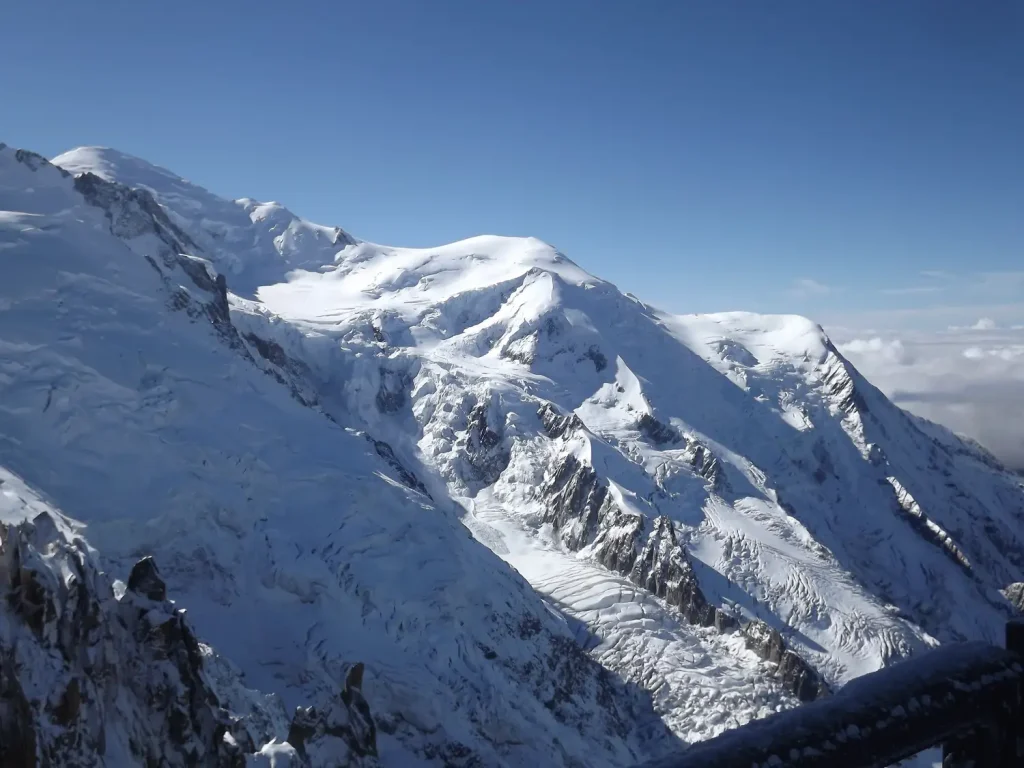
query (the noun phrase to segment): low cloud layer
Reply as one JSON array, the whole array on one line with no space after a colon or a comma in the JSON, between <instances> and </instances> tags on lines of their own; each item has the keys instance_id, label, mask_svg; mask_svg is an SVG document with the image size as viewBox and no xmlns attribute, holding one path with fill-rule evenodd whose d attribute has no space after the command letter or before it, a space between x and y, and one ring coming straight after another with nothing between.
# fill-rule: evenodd
<instances>
[{"instance_id":1,"label":"low cloud layer","mask_svg":"<svg viewBox=\"0 0 1024 768\"><path fill-rule=\"evenodd\" d=\"M978 440L1009 466L1024 470L1024 326L1001 326L991 318L984 317L969 325L949 327L946 331L859 331L849 328L826 328L842 353L871 381L903 408Z\"/></svg>"}]
</instances>

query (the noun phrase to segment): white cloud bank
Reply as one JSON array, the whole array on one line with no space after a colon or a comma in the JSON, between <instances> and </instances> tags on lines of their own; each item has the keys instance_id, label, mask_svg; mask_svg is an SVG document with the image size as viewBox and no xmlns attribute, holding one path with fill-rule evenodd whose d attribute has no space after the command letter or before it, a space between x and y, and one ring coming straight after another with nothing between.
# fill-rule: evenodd
<instances>
[{"instance_id":1,"label":"white cloud bank","mask_svg":"<svg viewBox=\"0 0 1024 768\"><path fill-rule=\"evenodd\" d=\"M877 355L890 362L900 364L909 363L912 359L900 339L884 340L880 337L876 336L868 339L853 339L841 346L841 350L846 355L857 355L872 356Z\"/></svg>"},{"instance_id":2,"label":"white cloud bank","mask_svg":"<svg viewBox=\"0 0 1024 768\"><path fill-rule=\"evenodd\" d=\"M1018 325L1001 327L991 318L984 317L969 326L953 326L945 331L931 332L910 330L858 332L847 328L836 329L830 334L840 351L873 383L881 389L901 407L976 439L1011 467L1024 470L1024 327Z\"/></svg>"},{"instance_id":3,"label":"white cloud bank","mask_svg":"<svg viewBox=\"0 0 1024 768\"><path fill-rule=\"evenodd\" d=\"M993 319L986 317L981 317L974 324L966 326L956 326L954 325L949 327L949 331L988 331L995 330L999 327Z\"/></svg>"}]
</instances>

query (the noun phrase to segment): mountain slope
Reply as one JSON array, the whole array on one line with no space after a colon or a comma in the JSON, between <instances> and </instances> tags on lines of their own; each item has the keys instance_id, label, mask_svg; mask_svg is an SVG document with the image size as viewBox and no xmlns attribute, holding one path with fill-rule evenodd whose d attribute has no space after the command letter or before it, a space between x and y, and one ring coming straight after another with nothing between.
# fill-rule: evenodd
<instances>
[{"instance_id":1,"label":"mountain slope","mask_svg":"<svg viewBox=\"0 0 1024 768\"><path fill-rule=\"evenodd\" d=\"M308 763L373 760L345 743L317 748L329 722L350 717L336 704L357 661L383 765L629 765L679 745L697 739L828 692L850 679L941 641L998 638L1013 607L1001 591L1024 579L1024 486L982 450L895 407L843 358L818 326L802 318L742 314L671 316L624 295L537 239L480 237L432 249L386 248L304 221L277 204L225 200L144 161L108 149L83 148L47 161L8 149L0 151L0 309L0 461L77 519L108 570L123 574L142 556L153 554L171 593L186 604L199 637L216 648L206 674L224 673L228 715L250 723L254 750L273 737L298 739ZM241 711L266 694L280 694L288 711L315 703L320 714L281 716Z\"/></svg>"},{"instance_id":2,"label":"mountain slope","mask_svg":"<svg viewBox=\"0 0 1024 768\"><path fill-rule=\"evenodd\" d=\"M632 576L637 557L667 517L705 601L741 623L755 618L780 631L788 644L833 686L941 639L999 638L1010 607L999 591L1020 577L1022 503L1020 478L1005 471L966 442L936 440L859 376L816 325L800 318L741 315L669 317L620 294L612 287L583 274L552 249L534 241L479 238L438 249L414 251L358 244L339 252L333 264L259 291L266 308L315 335L331 337L366 361L347 403L370 425L384 421L405 435L390 438L434 471L471 512L467 524L487 542L486 517L512 517L544 539L543 525L553 525L564 546ZM379 392L405 381L408 394L394 414L381 414ZM560 472L576 472L575 499L550 491ZM541 416L547 411L574 422L551 440ZM698 623L716 623L715 614L703 609ZM602 496L584 504L587 492Z\"/></svg>"},{"instance_id":3,"label":"mountain slope","mask_svg":"<svg viewBox=\"0 0 1024 768\"><path fill-rule=\"evenodd\" d=\"M190 234L198 249L215 262L218 271L230 278L233 292L248 295L261 285L281 280L289 270L315 268L329 258L337 248L353 243L353 239L339 228L324 227L302 220L276 202L260 203L250 200L228 201L177 177L172 173L140 159L106 148L78 148L55 159L54 164L75 175L88 172L103 180L119 182L129 187L158 195L173 223Z\"/></svg>"},{"instance_id":4,"label":"mountain slope","mask_svg":"<svg viewBox=\"0 0 1024 768\"><path fill-rule=\"evenodd\" d=\"M708 600L741 618L756 617L783 631L833 686L932 640L1000 636L1008 604L997 591L1021 577L1021 484L970 446L933 441L853 370L815 325L802 319L733 315L678 318L656 312L587 274L539 240L476 238L436 249L395 249L359 242L338 250L317 269L258 290L262 306L329 346L326 339L363 353L346 362L346 395L337 397L332 381L338 363L307 351L296 354L318 369L336 408L389 435L389 442L444 483L446 491L472 510L496 493L505 493L500 509L528 509L537 473L567 453L550 443L532 412L550 406L581 419L585 433L568 451L638 500L629 511L649 524L661 514L675 522ZM519 481L501 482L505 453L524 464ZM490 433L499 438L487 452L478 445ZM705 475L717 467L710 493Z\"/></svg>"},{"instance_id":5,"label":"mountain slope","mask_svg":"<svg viewBox=\"0 0 1024 768\"><path fill-rule=\"evenodd\" d=\"M234 718L223 708L203 669L215 660L208 647L198 644L182 611L166 599L166 588L150 558L138 561L127 583L112 583L99 570L94 554L81 537L81 527L59 513L17 477L0 469L0 588L7 610L0 615L0 645L3 655L0 682L4 704L0 711L0 756L6 765L96 765L102 759L109 765L139 764L244 766L246 752L256 749L245 720ZM286 721L280 702L245 691L236 675L221 675L217 685L229 693L246 693L260 716ZM365 737L358 746L373 749Z\"/></svg>"},{"instance_id":6,"label":"mountain slope","mask_svg":"<svg viewBox=\"0 0 1024 768\"><path fill-rule=\"evenodd\" d=\"M308 368L284 358L269 318L249 312L236 324L228 312L224 281L198 256L195 241L145 194L89 175L72 178L36 156L4 149L0 153L0 255L6 279L0 284L0 462L79 522L106 570L125 580L134 561L152 554L170 593L185 605L197 633L241 671L249 688L280 696L289 713L311 705L318 708L298 731L331 736L349 671L358 662L366 669L361 685L376 725L376 749L382 764L444 764L630 764L662 751L672 743L645 696L605 671L574 644L571 627L497 558L469 537L450 504L403 485L384 444L374 444L355 426L330 419L303 378ZM315 748L309 737L305 749L313 765L366 762L343 743ZM266 718L254 746L291 735ZM265 325L269 341L255 335Z\"/></svg>"}]
</instances>

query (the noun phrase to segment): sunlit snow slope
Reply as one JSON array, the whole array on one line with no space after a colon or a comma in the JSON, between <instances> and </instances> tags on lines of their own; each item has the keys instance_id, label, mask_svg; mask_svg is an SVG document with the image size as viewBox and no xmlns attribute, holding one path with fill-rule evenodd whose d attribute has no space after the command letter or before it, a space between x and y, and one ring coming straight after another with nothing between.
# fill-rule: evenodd
<instances>
[{"instance_id":1,"label":"sunlit snow slope","mask_svg":"<svg viewBox=\"0 0 1024 768\"><path fill-rule=\"evenodd\" d=\"M104 568L123 581L138 558L153 554L170 596L184 608L199 637L239 670L220 702L252 732L254 747L287 739L311 765L628 765L662 752L673 743L644 693L604 670L574 643L574 626L541 600L525 581L469 536L450 500L403 486L385 445L370 442L356 420L333 419L318 402L309 369L276 346L273 320L250 308L229 313L227 295L192 240L148 196L89 176L70 177L36 156L2 148L0 165L0 464L20 479L0 484L18 514L0 522L17 525L35 518L38 506L17 501L45 493L48 507L84 524L79 532L99 553ZM361 687L376 726L372 740L353 728L348 680L355 664L363 664ZM5 617L0 642L5 654L31 633L16 615ZM94 702L89 717L116 723L117 702ZM282 717L242 689L277 695L289 715ZM50 603L60 606L72 572L42 567L61 576ZM37 722L37 747L45 757L50 729ZM156 748L136 740L138 764ZM27 546L44 552L49 545L28 533ZM97 757L83 742L76 765ZM0 729L28 731L28 714L16 723ZM35 707L56 719L57 701ZM53 668L45 673L58 679L76 671ZM106 766L131 764L107 754ZM39 643L54 650L49 634L40 633ZM338 349L338 376L348 355ZM16 538L0 532L5 548Z\"/></svg>"},{"instance_id":2,"label":"sunlit snow slope","mask_svg":"<svg viewBox=\"0 0 1024 768\"><path fill-rule=\"evenodd\" d=\"M82 533L115 575L150 553L202 639L239 669L226 707L237 718L253 696L279 693L287 709L337 700L354 663L366 665L361 688L376 723L376 756L354 741L329 750L313 737L295 754L315 765L379 759L384 765L627 765L677 747L660 722L686 743L813 697L932 644L966 638L997 640L1024 575L1024 485L980 448L898 409L856 372L815 324L800 317L743 315L671 316L626 296L539 240L483 236L430 250L381 247L302 220L275 203L225 200L144 161L106 149L83 148L54 159L73 179L37 158L0 152L0 349L0 462L86 525ZM290 714L292 728L248 725L255 745L302 736L305 721ZM241 722L282 720L263 711Z\"/></svg>"},{"instance_id":3,"label":"sunlit snow slope","mask_svg":"<svg viewBox=\"0 0 1024 768\"><path fill-rule=\"evenodd\" d=\"M742 625L755 617L769 626L832 687L937 640L999 637L1011 606L999 591L1021 578L1022 478L1005 472L988 454L894 407L843 359L818 326L802 318L733 314L677 317L658 312L584 273L551 248L532 240L477 238L441 248L412 251L356 243L316 273L303 272L258 292L265 308L314 336L330 338L355 353L345 406L438 477L469 512L465 522L480 538L573 612L587 610L550 570L573 581L572 568L534 564L553 537L565 562L595 560L642 584L635 560L665 521L707 604ZM508 546L508 525L530 532L536 547ZM670 682L657 678L671 723L676 704ZM715 623L714 611L705 610L698 623ZM610 646L617 644L615 629L604 628ZM597 653L614 667L614 650ZM580 594L588 601L591 587L584 579Z\"/></svg>"}]
</instances>

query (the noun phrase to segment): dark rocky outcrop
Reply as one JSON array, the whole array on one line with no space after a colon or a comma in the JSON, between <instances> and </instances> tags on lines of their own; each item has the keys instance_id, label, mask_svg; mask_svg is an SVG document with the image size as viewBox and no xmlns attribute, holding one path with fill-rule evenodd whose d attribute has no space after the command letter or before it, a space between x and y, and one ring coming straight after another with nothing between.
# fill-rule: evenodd
<instances>
[{"instance_id":1,"label":"dark rocky outcrop","mask_svg":"<svg viewBox=\"0 0 1024 768\"><path fill-rule=\"evenodd\" d=\"M37 171L44 167L51 167L58 171L63 177L68 177L71 175L62 168L56 166L52 166L46 158L39 154L25 149L15 149L14 154L15 160L25 165L34 171ZM6 149L8 146L0 141L0 150Z\"/></svg>"},{"instance_id":2,"label":"dark rocky outcrop","mask_svg":"<svg viewBox=\"0 0 1024 768\"><path fill-rule=\"evenodd\" d=\"M922 538L940 549L956 564L969 573L971 569L970 561L951 536L939 526L931 520L907 489L895 477L887 477L887 481L893 488L896 510Z\"/></svg>"},{"instance_id":3,"label":"dark rocky outcrop","mask_svg":"<svg viewBox=\"0 0 1024 768\"><path fill-rule=\"evenodd\" d=\"M744 626L741 631L748 647L762 658L778 665L778 674L788 689L794 693L801 702L811 701L829 693L829 689L820 676L809 664L787 647L782 635L762 621L755 619Z\"/></svg>"},{"instance_id":4,"label":"dark rocky outcrop","mask_svg":"<svg viewBox=\"0 0 1024 768\"><path fill-rule=\"evenodd\" d=\"M352 236L339 227L334 227L332 235L332 244L337 246L344 247L356 244L358 241Z\"/></svg>"},{"instance_id":5,"label":"dark rocky outcrop","mask_svg":"<svg viewBox=\"0 0 1024 768\"><path fill-rule=\"evenodd\" d=\"M242 767L245 763L244 751L252 746L224 736L233 732L234 723L204 680L200 648L182 612L166 601L166 589L151 558L135 564L124 596L116 600L107 579L96 568L83 542L67 535L66 528L45 511L30 522L0 527L0 594L9 617L0 638L0 766L93 765L111 748L110 739L128 737L117 749L127 749L138 765Z\"/></svg>"},{"instance_id":6,"label":"dark rocky outcrop","mask_svg":"<svg viewBox=\"0 0 1024 768\"><path fill-rule=\"evenodd\" d=\"M160 244L157 253L145 253L145 258L160 276L169 294L169 306L176 311L183 311L194 319L205 318L231 348L241 349L242 345L236 329L231 323L226 281L206 260L194 256L201 251L188 234L174 224L149 192L105 180L94 174L86 172L75 177L74 186L87 202L103 211L109 223L110 233L128 243L145 234L153 234Z\"/></svg>"},{"instance_id":7,"label":"dark rocky outcrop","mask_svg":"<svg viewBox=\"0 0 1024 768\"><path fill-rule=\"evenodd\" d=\"M201 647L182 610L167 600L167 588L152 557L136 561L120 598L93 561L87 544L75 537L65 519L43 512L30 522L0 527L0 612L0 685L0 766L16 768L113 765L126 764L164 768L241 768L273 734L266 728L268 711L237 717L224 709L212 685L253 705L251 695L225 661ZM295 752L304 765L375 765L377 726L362 690L364 666L352 665L329 707L297 709L288 735L294 743L276 745ZM210 657L218 660L212 673L203 667Z\"/></svg>"},{"instance_id":8,"label":"dark rocky outcrop","mask_svg":"<svg viewBox=\"0 0 1024 768\"><path fill-rule=\"evenodd\" d=\"M1003 590L1003 594L1020 613L1024 615L1024 582L1017 582L1009 585Z\"/></svg>"},{"instance_id":9,"label":"dark rocky outcrop","mask_svg":"<svg viewBox=\"0 0 1024 768\"><path fill-rule=\"evenodd\" d=\"M490 485L497 481L510 462L510 453L504 444L499 426L492 429L488 419L488 407L483 403L479 403L471 410L468 419L464 450L464 454L473 474L473 479L485 485Z\"/></svg>"},{"instance_id":10,"label":"dark rocky outcrop","mask_svg":"<svg viewBox=\"0 0 1024 768\"><path fill-rule=\"evenodd\" d=\"M831 342L826 342L827 356L819 368L826 393L842 413L850 414L854 412L865 414L869 412L869 407L856 385L852 368Z\"/></svg>"},{"instance_id":11,"label":"dark rocky outcrop","mask_svg":"<svg viewBox=\"0 0 1024 768\"><path fill-rule=\"evenodd\" d=\"M590 543L597 536L599 516L608 493L607 485L602 482L593 468L580 462L576 457L570 454L565 457L562 462L549 477L542 489L547 508L546 521L552 524L559 533L564 544L573 551L578 550Z\"/></svg>"},{"instance_id":12,"label":"dark rocky outcrop","mask_svg":"<svg viewBox=\"0 0 1024 768\"><path fill-rule=\"evenodd\" d=\"M537 411L546 435L553 439L564 437L584 428L583 423L575 413L561 414L557 408L550 402L546 402Z\"/></svg>"},{"instance_id":13,"label":"dark rocky outcrop","mask_svg":"<svg viewBox=\"0 0 1024 768\"><path fill-rule=\"evenodd\" d=\"M306 364L289 356L281 345L272 340L264 338L252 332L245 332L242 337L250 349L254 351L253 361L266 373L271 376L288 389L293 398L305 405L312 407L320 405L319 398L314 387L310 385L312 373ZM262 360L263 364L258 363Z\"/></svg>"},{"instance_id":14,"label":"dark rocky outcrop","mask_svg":"<svg viewBox=\"0 0 1024 768\"><path fill-rule=\"evenodd\" d=\"M610 569L627 576L633 582L664 600L692 624L730 632L742 627L736 617L710 603L702 591L692 565L670 519L659 515L651 524L641 516L625 512L618 507L604 482L593 469L570 454L565 457L541 489L547 511L545 521L553 525L568 548L575 551L591 544L596 559ZM781 634L755 619L741 629L748 646L762 657L777 664L777 673L787 688L803 701L811 700L829 691L813 667L787 647ZM716 479L714 458L707 451L700 465L709 467L709 479Z\"/></svg>"},{"instance_id":15,"label":"dark rocky outcrop","mask_svg":"<svg viewBox=\"0 0 1024 768\"><path fill-rule=\"evenodd\" d=\"M367 440L374 446L375 452L391 466L395 471L404 485L425 495L430 498L427 489L414 473L408 469L399 461L390 445L385 442L377 440L367 435Z\"/></svg>"},{"instance_id":16,"label":"dark rocky outcrop","mask_svg":"<svg viewBox=\"0 0 1024 768\"><path fill-rule=\"evenodd\" d=\"M374 340L378 343L386 347L388 343L388 338L381 326L376 323L371 323L371 330Z\"/></svg>"},{"instance_id":17,"label":"dark rocky outcrop","mask_svg":"<svg viewBox=\"0 0 1024 768\"><path fill-rule=\"evenodd\" d=\"M244 337L256 350L259 355L266 361L279 368L285 369L292 365L292 362L281 346L277 343L271 340L265 339L252 333L246 333Z\"/></svg>"},{"instance_id":18,"label":"dark rocky outcrop","mask_svg":"<svg viewBox=\"0 0 1024 768\"><path fill-rule=\"evenodd\" d=\"M166 601L166 586L160 576L154 560L150 555L138 561L132 568L127 585L127 589L155 601Z\"/></svg>"},{"instance_id":19,"label":"dark rocky outcrop","mask_svg":"<svg viewBox=\"0 0 1024 768\"><path fill-rule=\"evenodd\" d=\"M160 276L169 295L169 307L194 319L206 319L225 343L287 388L295 399L307 406L317 406L320 402L310 382L311 375L308 366L288 355L279 343L250 331L240 335L231 318L227 283L224 275L216 272L208 261L195 255L201 252L199 246L181 229L173 223L164 210L147 191L104 180L91 172L75 176L74 186L87 202L103 211L109 223L111 233L127 242L144 234L154 234L161 244L158 252L144 257Z\"/></svg>"},{"instance_id":20,"label":"dark rocky outcrop","mask_svg":"<svg viewBox=\"0 0 1024 768\"><path fill-rule=\"evenodd\" d=\"M702 626L715 626L717 614L723 613L709 603L700 589L693 568L678 541L671 521L666 516L660 516L654 520L653 528L629 573L631 580L663 599L672 606L678 609L691 624ZM724 623L726 619L719 619L718 623Z\"/></svg>"},{"instance_id":21,"label":"dark rocky outcrop","mask_svg":"<svg viewBox=\"0 0 1024 768\"><path fill-rule=\"evenodd\" d=\"M377 756L377 729L368 704L361 690L364 672L364 664L358 663L349 669L344 685L337 700L322 708L312 707L297 707L286 739L296 750L303 759L315 765L341 764L342 759L350 753L360 757Z\"/></svg>"},{"instance_id":22,"label":"dark rocky outcrop","mask_svg":"<svg viewBox=\"0 0 1024 768\"><path fill-rule=\"evenodd\" d=\"M726 486L725 478L721 463L708 447L693 439L687 439L685 454L689 464L694 473L708 481L713 490L723 490Z\"/></svg>"},{"instance_id":23,"label":"dark rocky outcrop","mask_svg":"<svg viewBox=\"0 0 1024 768\"><path fill-rule=\"evenodd\" d=\"M111 233L120 238L133 238L150 232L167 243L175 253L198 252L199 248L190 237L170 220L165 212L148 192L105 180L89 171L75 177L74 186L87 202L103 210L110 224Z\"/></svg>"},{"instance_id":24,"label":"dark rocky outcrop","mask_svg":"<svg viewBox=\"0 0 1024 768\"><path fill-rule=\"evenodd\" d=\"M0 764L14 768L36 768L39 760L39 748L33 708L18 677L17 663L13 649L4 649L0 662Z\"/></svg>"},{"instance_id":25,"label":"dark rocky outcrop","mask_svg":"<svg viewBox=\"0 0 1024 768\"><path fill-rule=\"evenodd\" d=\"M593 469L568 455L543 489L549 511L545 520L555 526L567 547L576 551L592 543L596 559L610 569L628 576L635 583L662 598L681 612L689 622L703 626L728 625L731 617L716 618L720 610L711 606L701 591L695 574L668 518L660 515L649 529L645 519L638 515L623 512L613 500L605 484Z\"/></svg>"},{"instance_id":26,"label":"dark rocky outcrop","mask_svg":"<svg viewBox=\"0 0 1024 768\"><path fill-rule=\"evenodd\" d=\"M539 344L539 332L535 331L529 335L518 338L504 346L500 351L500 356L504 359L510 360L526 366L531 366L537 358L537 352Z\"/></svg>"},{"instance_id":27,"label":"dark rocky outcrop","mask_svg":"<svg viewBox=\"0 0 1024 768\"><path fill-rule=\"evenodd\" d=\"M381 366L379 370L380 383L376 397L377 408L383 413L394 413L405 407L408 402L408 394L413 382L411 377L405 370L394 370Z\"/></svg>"},{"instance_id":28,"label":"dark rocky outcrop","mask_svg":"<svg viewBox=\"0 0 1024 768\"><path fill-rule=\"evenodd\" d=\"M596 372L600 372L606 369L608 364L607 358L596 346L591 345L584 354L584 358L591 360L594 364Z\"/></svg>"},{"instance_id":29,"label":"dark rocky outcrop","mask_svg":"<svg viewBox=\"0 0 1024 768\"><path fill-rule=\"evenodd\" d=\"M637 426L640 432L657 445L664 445L678 442L683 438L676 429L660 421L655 417L649 413L644 412L638 419Z\"/></svg>"}]
</instances>

